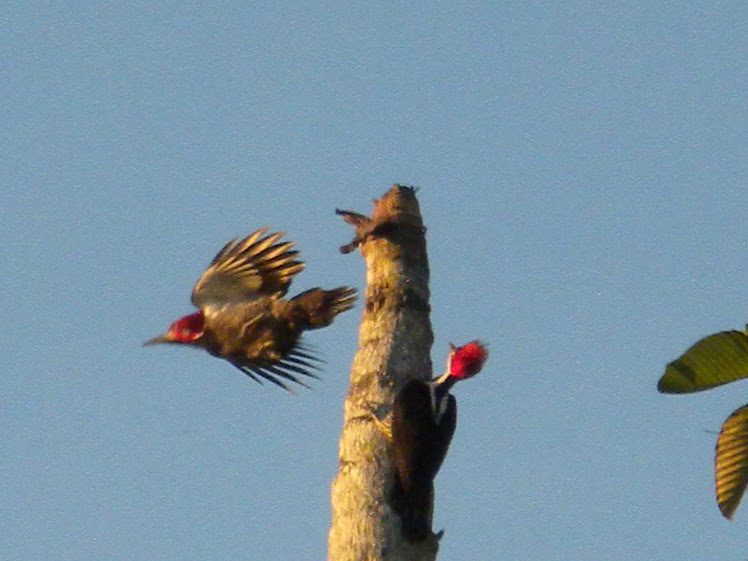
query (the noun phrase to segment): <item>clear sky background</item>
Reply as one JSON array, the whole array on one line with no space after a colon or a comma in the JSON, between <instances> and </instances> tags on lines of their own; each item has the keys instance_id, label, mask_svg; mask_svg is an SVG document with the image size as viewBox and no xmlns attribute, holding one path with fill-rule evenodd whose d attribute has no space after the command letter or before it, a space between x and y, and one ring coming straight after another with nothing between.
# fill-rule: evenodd
<instances>
[{"instance_id":1,"label":"clear sky background","mask_svg":"<svg viewBox=\"0 0 748 561\"><path fill-rule=\"evenodd\" d=\"M349 367L356 350L361 306L307 339L326 360L323 379L296 396L251 381L226 363L191 349L140 346L190 310L191 287L222 244L264 225L287 232L308 262L291 293L315 286L365 285L361 255L339 255L338 246L351 240L353 230L334 215L335 206L367 213L393 182L416 186L428 232L434 331L433 363L441 369L449 340L459 344L478 337L490 343L491 358L480 376L455 388L461 415L452 448L437 480L435 529L446 528L439 559L489 561L504 559L590 561L745 559L748 552L748 504L729 523L720 516L713 495L713 449L722 420L748 400L745 382L690 396L659 396L655 385L667 364L701 336L746 324L748 266L748 8L744 2L527 3L396 4L327 2L301 9L298 2L135 2L34 2L5 8L0 16L0 259L2 263L0 388L0 560L324 560L330 519L329 489L337 467L337 450Z\"/></svg>"}]
</instances>

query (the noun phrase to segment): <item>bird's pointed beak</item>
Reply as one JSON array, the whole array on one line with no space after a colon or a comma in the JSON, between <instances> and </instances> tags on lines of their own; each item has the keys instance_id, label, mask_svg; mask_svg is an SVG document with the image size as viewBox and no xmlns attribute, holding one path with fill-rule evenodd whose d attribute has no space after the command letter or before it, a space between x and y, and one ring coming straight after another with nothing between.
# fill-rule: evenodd
<instances>
[{"instance_id":1,"label":"bird's pointed beak","mask_svg":"<svg viewBox=\"0 0 748 561\"><path fill-rule=\"evenodd\" d=\"M170 342L170 340L166 335L162 335L157 337L156 337L147 341L143 343L143 346L149 346L157 344L166 343Z\"/></svg>"}]
</instances>

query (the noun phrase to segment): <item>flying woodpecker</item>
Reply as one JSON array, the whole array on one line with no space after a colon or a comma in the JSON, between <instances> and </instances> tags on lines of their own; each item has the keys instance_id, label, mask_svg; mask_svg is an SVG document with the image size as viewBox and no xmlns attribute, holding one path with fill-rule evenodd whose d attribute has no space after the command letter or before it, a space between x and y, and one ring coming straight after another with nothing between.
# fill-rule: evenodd
<instances>
[{"instance_id":1,"label":"flying woodpecker","mask_svg":"<svg viewBox=\"0 0 748 561\"><path fill-rule=\"evenodd\" d=\"M303 331L325 327L332 323L336 315L352 308L356 298L354 288L342 287L331 290L313 288L287 300L283 298L296 274L304 268L304 263L297 259L299 252L293 249L293 242L280 241L284 233L267 234L267 228L262 228L244 239L230 241L219 252L193 288L191 301L200 310L176 320L163 335L147 341L144 345L163 343L189 345L205 349L214 356L225 359L258 383L265 379L289 391L288 382L306 385L299 375L315 377L316 359L299 341Z\"/></svg>"}]
</instances>

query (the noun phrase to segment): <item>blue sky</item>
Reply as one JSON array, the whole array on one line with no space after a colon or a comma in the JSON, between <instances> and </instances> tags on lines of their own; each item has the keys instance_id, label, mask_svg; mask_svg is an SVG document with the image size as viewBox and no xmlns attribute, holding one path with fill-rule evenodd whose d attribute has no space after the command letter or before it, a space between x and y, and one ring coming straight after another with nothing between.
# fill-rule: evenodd
<instances>
[{"instance_id":1,"label":"blue sky","mask_svg":"<svg viewBox=\"0 0 748 561\"><path fill-rule=\"evenodd\" d=\"M440 559L668 560L743 559L748 549L748 506L730 523L721 518L712 495L714 433L728 414L747 401L744 382L692 396L660 396L654 387L666 364L702 335L745 325L748 216L748 8L740 2L597 3L437 3L429 7L328 2L315 5L135 1L118 7L103 3L39 2L8 8L0 16L0 128L0 257L4 265L0 403L0 559L92 560L321 559L326 556L330 485L334 476L348 371L356 349L360 306L308 340L326 360L324 379L295 397L252 382L225 363L191 349L140 347L190 308L191 286L224 242L265 225L288 232L308 264L291 289L364 284L363 260L336 251L353 233L334 213L336 206L364 212L395 182L416 186L428 232L435 343L431 358L441 367L449 341L487 340L492 354L481 376L455 388L461 415L452 448L437 480L436 529L446 528Z\"/></svg>"}]
</instances>

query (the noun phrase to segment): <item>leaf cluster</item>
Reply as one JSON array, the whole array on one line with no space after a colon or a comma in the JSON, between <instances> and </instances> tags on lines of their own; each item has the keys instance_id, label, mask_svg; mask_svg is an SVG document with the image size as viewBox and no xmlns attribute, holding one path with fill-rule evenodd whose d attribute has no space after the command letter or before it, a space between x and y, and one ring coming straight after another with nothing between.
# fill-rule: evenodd
<instances>
[{"instance_id":1,"label":"leaf cluster","mask_svg":"<svg viewBox=\"0 0 748 561\"><path fill-rule=\"evenodd\" d=\"M748 377L748 325L745 332L727 331L708 336L698 341L681 356L667 365L665 373L658 382L658 390L663 393L691 393L705 390ZM715 454L715 488L718 507L725 518L731 519L748 485L748 403L732 413L723 424L717 442Z\"/></svg>"}]
</instances>

